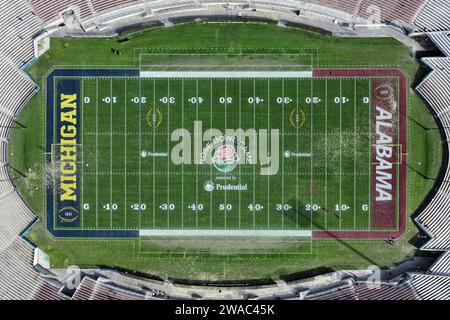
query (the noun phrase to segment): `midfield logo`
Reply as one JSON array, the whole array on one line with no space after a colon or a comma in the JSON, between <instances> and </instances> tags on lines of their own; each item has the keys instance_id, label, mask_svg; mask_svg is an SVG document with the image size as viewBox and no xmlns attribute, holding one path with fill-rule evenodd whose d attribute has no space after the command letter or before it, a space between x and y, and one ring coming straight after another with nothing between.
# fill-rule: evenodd
<instances>
[{"instance_id":1,"label":"midfield logo","mask_svg":"<svg viewBox=\"0 0 450 320\"><path fill-rule=\"evenodd\" d=\"M261 166L260 171L260 175L277 175L279 168L280 149L279 151L280 134L278 129L271 129L270 131L266 129L225 129L225 132L215 128L210 128L203 132L201 121L194 121L194 132L192 136L189 130L182 128L177 129L172 132L171 137L171 142L179 142L171 149L171 160L176 165L186 164L213 165L219 172L226 173L232 171L238 165L254 165L258 164Z\"/></svg>"},{"instance_id":2,"label":"midfield logo","mask_svg":"<svg viewBox=\"0 0 450 320\"><path fill-rule=\"evenodd\" d=\"M216 151L212 159L214 167L221 172L226 173L232 171L236 166L239 160L239 157L236 152L233 146L229 145L223 145Z\"/></svg>"}]
</instances>

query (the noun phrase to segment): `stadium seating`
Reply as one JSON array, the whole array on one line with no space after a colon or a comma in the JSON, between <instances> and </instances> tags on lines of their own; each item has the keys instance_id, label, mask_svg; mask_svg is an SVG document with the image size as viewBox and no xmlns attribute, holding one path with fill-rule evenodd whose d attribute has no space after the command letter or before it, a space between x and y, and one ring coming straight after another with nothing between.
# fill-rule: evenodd
<instances>
[{"instance_id":1,"label":"stadium seating","mask_svg":"<svg viewBox=\"0 0 450 320\"><path fill-rule=\"evenodd\" d=\"M33 267L33 247L19 236L36 219L15 189L8 172L8 141L17 115L39 88L21 69L34 58L33 38L43 30L44 26L61 20L60 13L72 9L86 30L130 16L143 16L147 13L164 18L174 12L185 12L189 18L195 18L195 10L207 10L208 4L230 2L218 0L173 0L169 1L129 0L4 0L0 2L0 28L2 32L0 39L0 255L0 299L70 299L61 293L59 285L46 281ZM356 17L369 18L373 12L371 6L378 6L381 10L382 21L400 21L413 24L417 31L430 32L428 36L443 53L450 56L450 0L319 0L300 1L292 0L240 0L245 5L282 14L293 14L293 10L297 8L321 14L326 11L333 13L340 12ZM427 274L410 274L404 283L382 283L379 290L370 290L366 283L350 280L329 288L309 291L301 298L311 299L433 299L450 297L450 255L447 251L430 269ZM446 164L445 176L435 188L435 192L426 208L417 216L416 221L431 236L421 249L443 251L450 249L450 167ZM416 89L428 103L443 125L445 138L445 146L449 149L450 137L450 95L447 87L450 82L450 58L431 58L423 61L434 70ZM136 291L103 278L93 278L85 276L71 299L149 299L145 292Z\"/></svg>"},{"instance_id":2,"label":"stadium seating","mask_svg":"<svg viewBox=\"0 0 450 320\"><path fill-rule=\"evenodd\" d=\"M428 0L422 10L418 14L416 18L413 23L417 30L425 32L440 31L450 31L450 0Z\"/></svg>"},{"instance_id":3,"label":"stadium seating","mask_svg":"<svg viewBox=\"0 0 450 320\"><path fill-rule=\"evenodd\" d=\"M435 44L446 56L450 56L450 32L446 31L442 32L436 32L428 33L428 36Z\"/></svg>"},{"instance_id":4,"label":"stadium seating","mask_svg":"<svg viewBox=\"0 0 450 320\"><path fill-rule=\"evenodd\" d=\"M426 208L416 217L416 221L429 234L430 240L421 248L428 250L447 250L450 246L450 171L448 163L445 163L445 175L435 188L435 192ZM444 146L449 150L450 136L450 94L447 87L450 80L450 59L446 58L442 59L438 58L431 58L422 60L435 70L415 89L426 101L435 114L437 119L441 122L445 136L445 142Z\"/></svg>"},{"instance_id":5,"label":"stadium seating","mask_svg":"<svg viewBox=\"0 0 450 320\"><path fill-rule=\"evenodd\" d=\"M31 5L36 13L44 23L47 23L60 18L59 13L60 13L69 9L72 9L76 15L80 20L92 15L92 11L87 0L57 0L53 1L43 0L29 0Z\"/></svg>"},{"instance_id":6,"label":"stadium seating","mask_svg":"<svg viewBox=\"0 0 450 320\"><path fill-rule=\"evenodd\" d=\"M33 247L22 239L17 238L6 250L0 251L0 299L62 299L63 297L58 294L59 289L49 284L40 276L38 272L33 269Z\"/></svg>"},{"instance_id":7,"label":"stadium seating","mask_svg":"<svg viewBox=\"0 0 450 320\"><path fill-rule=\"evenodd\" d=\"M450 277L446 276L426 274L412 274L410 282L411 286L420 298L422 300L450 300Z\"/></svg>"},{"instance_id":8,"label":"stadium seating","mask_svg":"<svg viewBox=\"0 0 450 320\"><path fill-rule=\"evenodd\" d=\"M143 292L139 293L133 291L129 289L119 287L111 282L107 283L104 278L99 278L95 280L87 276L85 276L75 292L72 297L73 300L141 300L145 299L145 295Z\"/></svg>"},{"instance_id":9,"label":"stadium seating","mask_svg":"<svg viewBox=\"0 0 450 320\"><path fill-rule=\"evenodd\" d=\"M376 7L380 8L382 22L399 20L410 23L425 0L410 0L405 4L405 0L396 0L392 1L386 0L315 0L304 1L290 0L279 1L257 0L253 1L247 0L243 0L236 3L253 7L262 8L269 6L284 7L294 9L314 10L319 6L330 8L355 16L359 16L365 18L369 18L377 11ZM172 7L180 7L188 2L184 0L160 1L126 0L60 0L51 3L44 0L30 0L30 4L33 6L34 10L44 23L51 22L60 18L60 13L68 9L73 9L79 20L83 22L99 15L126 7L140 4L143 5L142 12L147 11L144 7L165 9L170 11ZM197 7L203 3L206 5L213 2L209 0L190 1ZM215 0L214 3L227 3L227 1ZM184 10L190 10L187 6Z\"/></svg>"},{"instance_id":10,"label":"stadium seating","mask_svg":"<svg viewBox=\"0 0 450 320\"><path fill-rule=\"evenodd\" d=\"M434 275L442 275L449 276L450 274L450 251L446 251L430 268L428 272Z\"/></svg>"},{"instance_id":11,"label":"stadium seating","mask_svg":"<svg viewBox=\"0 0 450 320\"><path fill-rule=\"evenodd\" d=\"M33 37L39 32L41 28L39 19L32 13L30 8L25 0L4 0L0 2L0 10L2 19L0 19L0 28L2 35L0 38L0 53L7 57L18 66L22 66L30 60L34 56Z\"/></svg>"}]
</instances>

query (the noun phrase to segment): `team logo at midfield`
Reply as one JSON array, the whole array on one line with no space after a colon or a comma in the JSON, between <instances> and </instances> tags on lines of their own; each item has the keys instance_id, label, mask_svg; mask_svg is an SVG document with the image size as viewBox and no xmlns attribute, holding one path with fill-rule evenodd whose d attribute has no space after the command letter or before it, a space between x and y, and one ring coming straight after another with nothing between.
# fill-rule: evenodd
<instances>
[{"instance_id":1,"label":"team logo at midfield","mask_svg":"<svg viewBox=\"0 0 450 320\"><path fill-rule=\"evenodd\" d=\"M230 145L223 145L216 151L212 159L213 164L216 169L224 173L232 171L236 166L239 160L239 158L234 147Z\"/></svg>"}]
</instances>

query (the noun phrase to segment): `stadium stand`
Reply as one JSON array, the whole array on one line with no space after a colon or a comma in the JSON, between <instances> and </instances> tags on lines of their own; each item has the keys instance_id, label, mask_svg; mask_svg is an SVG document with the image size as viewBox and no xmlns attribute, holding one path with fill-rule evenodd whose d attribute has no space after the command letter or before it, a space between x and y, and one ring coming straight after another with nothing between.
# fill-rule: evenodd
<instances>
[{"instance_id":1,"label":"stadium stand","mask_svg":"<svg viewBox=\"0 0 450 320\"><path fill-rule=\"evenodd\" d=\"M446 276L423 274L412 274L410 282L412 287L418 295L421 300L450 300L450 277Z\"/></svg>"},{"instance_id":2,"label":"stadium stand","mask_svg":"<svg viewBox=\"0 0 450 320\"><path fill-rule=\"evenodd\" d=\"M445 31L450 31L450 0L428 0L423 8L415 19L413 23L417 30L422 32Z\"/></svg>"},{"instance_id":3,"label":"stadium stand","mask_svg":"<svg viewBox=\"0 0 450 320\"><path fill-rule=\"evenodd\" d=\"M85 276L75 292L72 297L72 300L145 300L145 293L141 292L139 293L125 288L121 288L112 282L108 283L106 279L101 277L95 280L87 276Z\"/></svg>"},{"instance_id":4,"label":"stadium stand","mask_svg":"<svg viewBox=\"0 0 450 320\"><path fill-rule=\"evenodd\" d=\"M413 20L417 12L422 6L425 0L409 0L405 6L405 1L401 0L390 1L386 0L346 0L342 1L332 0L312 0L306 1L286 0L281 2L262 0L242 0L236 3L243 8L249 7L275 11L285 8L281 11L292 10L299 10L315 12L322 12L318 7L329 8L346 13L352 16L372 19L376 14L380 14L381 22L398 21L409 23ZM43 0L30 0L30 4L33 6L34 10L44 23L49 23L54 21L60 19L60 13L72 9L80 21L84 24L87 20L98 17L105 13L116 11L121 12L127 17L127 10L121 10L129 6L135 6L142 5L134 10L144 14L150 11L154 14L159 10L173 11L177 6L179 10L183 6L183 10L197 9L202 5L207 5L213 3L226 5L227 1L216 0L182 1L155 1L133 0L115 0L111 1L103 0L60 0L51 3Z\"/></svg>"},{"instance_id":5,"label":"stadium stand","mask_svg":"<svg viewBox=\"0 0 450 320\"><path fill-rule=\"evenodd\" d=\"M92 12L87 0L58 0L54 1L40 0L29 0L31 5L36 13L44 23L52 22L52 21L60 19L59 14L65 11L69 10L73 10L78 19L82 20L92 15Z\"/></svg>"},{"instance_id":6,"label":"stadium stand","mask_svg":"<svg viewBox=\"0 0 450 320\"><path fill-rule=\"evenodd\" d=\"M5 0L0 2L0 28L2 32L0 39L0 258L0 299L149 299L149 291L137 291L114 281L101 277L94 278L85 276L71 297L61 293L62 285L43 276L33 266L33 246L20 237L22 233L36 218L17 193L8 172L8 145L9 137L17 115L39 88L21 69L35 57L33 39L49 25L61 22L61 12L72 10L86 30L129 17L161 16L161 22L174 12L185 13L188 18L195 18L197 10L207 11L209 3L227 3L219 0L174 0L170 1L128 0ZM418 32L429 32L428 36L445 55L450 55L450 0L348 0L340 1L334 0L286 1L243 0L238 3L245 9L254 7L286 15L296 15L296 10L321 14L325 12L341 17L340 12L356 17L368 18L377 11L375 6L381 8L382 22L397 21L412 23ZM405 274L397 282L380 283L379 290L372 290L367 282L350 279L333 286L309 290L300 295L300 299L450 299L450 252L445 252L425 274ZM433 251L449 251L450 247L450 171L448 163L444 163L445 175L436 185L428 205L416 218L416 222L430 237L421 249ZM450 124L450 94L446 85L450 82L450 58L429 58L422 61L433 70L415 90L427 101L442 125L445 147L449 150Z\"/></svg>"},{"instance_id":7,"label":"stadium stand","mask_svg":"<svg viewBox=\"0 0 450 320\"><path fill-rule=\"evenodd\" d=\"M414 219L431 238L423 245L421 249L437 251L447 250L450 246L450 171L448 163L444 163L445 169L445 174L443 178L437 182L440 185L435 186L435 192L426 208ZM449 151L450 127L450 95L447 86L450 80L450 76L449 59L430 58L428 59L423 59L424 63L434 69L416 89L416 90L426 101L435 114L436 119L440 121L443 129L442 131L445 136L443 147L444 145Z\"/></svg>"},{"instance_id":8,"label":"stadium stand","mask_svg":"<svg viewBox=\"0 0 450 320\"><path fill-rule=\"evenodd\" d=\"M450 251L446 251L430 268L428 272L434 275L442 275L449 276L450 274Z\"/></svg>"},{"instance_id":9,"label":"stadium stand","mask_svg":"<svg viewBox=\"0 0 450 320\"><path fill-rule=\"evenodd\" d=\"M40 30L40 20L32 13L30 8L25 0L5 0L0 2L0 10L2 19L0 21L0 30L2 31L2 35L0 38L0 53L9 58L16 65L20 67L26 63L33 57L34 53L33 43L32 39Z\"/></svg>"},{"instance_id":10,"label":"stadium stand","mask_svg":"<svg viewBox=\"0 0 450 320\"><path fill-rule=\"evenodd\" d=\"M59 289L47 283L33 268L33 247L22 239L18 238L6 249L0 252L0 299L37 299L64 299L58 293Z\"/></svg>"},{"instance_id":11,"label":"stadium stand","mask_svg":"<svg viewBox=\"0 0 450 320\"><path fill-rule=\"evenodd\" d=\"M439 50L447 56L450 56L450 32L446 31L442 32L435 32L429 33L427 34L429 38L433 41Z\"/></svg>"}]
</instances>

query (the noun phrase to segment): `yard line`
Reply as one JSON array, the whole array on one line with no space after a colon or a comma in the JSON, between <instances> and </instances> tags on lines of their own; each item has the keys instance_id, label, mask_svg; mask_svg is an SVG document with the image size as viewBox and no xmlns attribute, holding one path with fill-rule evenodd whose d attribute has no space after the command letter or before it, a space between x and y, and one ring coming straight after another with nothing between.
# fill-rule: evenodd
<instances>
[{"instance_id":1,"label":"yard line","mask_svg":"<svg viewBox=\"0 0 450 320\"><path fill-rule=\"evenodd\" d=\"M372 168L372 126L371 128L372 122L372 80L373 79L369 78L369 105L368 103L369 109L369 126L368 130L369 148L369 182L368 199L369 197L368 205L369 209L368 220L368 230L371 230L371 217L372 211L371 200Z\"/></svg>"},{"instance_id":2,"label":"yard line","mask_svg":"<svg viewBox=\"0 0 450 320\"><path fill-rule=\"evenodd\" d=\"M96 135L96 192L96 228L98 228L98 173L97 175L98 169L98 135ZM98 78L96 78L96 132L98 132Z\"/></svg>"},{"instance_id":3,"label":"yard line","mask_svg":"<svg viewBox=\"0 0 450 320\"><path fill-rule=\"evenodd\" d=\"M181 228L184 229L184 159L181 164L181 173L182 171L181 180L181 204L182 202L181 211ZM181 127L184 128L184 78L182 78L181 81L181 91L182 101L181 103L182 111L181 115L182 119L182 123Z\"/></svg>"},{"instance_id":4,"label":"yard line","mask_svg":"<svg viewBox=\"0 0 450 320\"><path fill-rule=\"evenodd\" d=\"M156 213L155 194L155 175L153 175L152 195L153 215L153 228L157 227L156 226ZM155 110L156 106L156 80L154 77L153 82L153 110ZM154 125L153 126L153 152L155 151L155 135L156 129ZM155 172L155 157L151 157L153 158L153 172Z\"/></svg>"},{"instance_id":5,"label":"yard line","mask_svg":"<svg viewBox=\"0 0 450 320\"><path fill-rule=\"evenodd\" d=\"M110 135L110 228L112 228L112 135L111 133ZM113 132L112 125L112 77L110 80L110 132L112 133Z\"/></svg>"},{"instance_id":6,"label":"yard line","mask_svg":"<svg viewBox=\"0 0 450 320\"><path fill-rule=\"evenodd\" d=\"M242 128L241 121L241 115L242 99L241 94L242 96L241 79L240 77L238 81L239 85L239 128ZM238 193L238 215L239 219L238 220L238 228L241 229L241 191L239 188ZM241 183L241 167L239 164L239 173L238 171L239 177L239 186Z\"/></svg>"},{"instance_id":7,"label":"yard line","mask_svg":"<svg viewBox=\"0 0 450 320\"><path fill-rule=\"evenodd\" d=\"M82 99L81 120L81 133L82 131L81 138L81 166L82 170L81 175L81 229L85 228L84 227L84 174L84 144L83 146L84 137L83 139L84 133L83 117L84 111L84 79L82 76L81 81L81 95Z\"/></svg>"},{"instance_id":8,"label":"yard line","mask_svg":"<svg viewBox=\"0 0 450 320\"><path fill-rule=\"evenodd\" d=\"M267 175L267 228L270 229L270 180L270 175ZM268 101L267 108L268 112L267 113L267 129L269 133L270 131L270 78L267 78L267 103Z\"/></svg>"},{"instance_id":9,"label":"yard line","mask_svg":"<svg viewBox=\"0 0 450 320\"><path fill-rule=\"evenodd\" d=\"M139 154L138 159L138 173L139 171L138 180L138 197L139 201L138 216L138 221L139 229L141 229L141 121L141 115L142 117L141 110L141 96L142 98L141 91L141 78L139 78L139 103L138 124L138 133L139 131L138 140L138 150Z\"/></svg>"},{"instance_id":10,"label":"yard line","mask_svg":"<svg viewBox=\"0 0 450 320\"><path fill-rule=\"evenodd\" d=\"M328 78L325 78L325 209L326 207L325 216L325 230L327 230L327 226L328 206L328 176L327 172L328 170L327 166L328 156L328 125L328 94Z\"/></svg>"},{"instance_id":11,"label":"yard line","mask_svg":"<svg viewBox=\"0 0 450 320\"><path fill-rule=\"evenodd\" d=\"M168 96L167 103L167 134L168 132L167 139L167 149L169 153L170 147L170 78L167 78L167 98ZM170 229L170 157L171 156L167 157L167 173L168 171L167 180L167 228Z\"/></svg>"},{"instance_id":12,"label":"yard line","mask_svg":"<svg viewBox=\"0 0 450 320\"><path fill-rule=\"evenodd\" d=\"M212 123L213 105L213 80L211 77L210 84L210 128L213 128ZM210 192L210 228L212 229L213 224L212 221L212 209L213 205L212 200L212 192ZM212 165L210 165L210 181L212 181Z\"/></svg>"},{"instance_id":13,"label":"yard line","mask_svg":"<svg viewBox=\"0 0 450 320\"><path fill-rule=\"evenodd\" d=\"M256 181L255 174L256 164L254 160L253 161L253 209L253 227L255 230L256 224L256 212L255 208L256 198L255 200L256 194ZM255 81L257 80L253 79L253 127L256 133L256 115L255 117L256 111L255 102L256 90L255 85L256 87Z\"/></svg>"},{"instance_id":14,"label":"yard line","mask_svg":"<svg viewBox=\"0 0 450 320\"><path fill-rule=\"evenodd\" d=\"M126 150L127 142L127 135L125 134L124 145L124 171L125 169L124 186L125 191L124 194L124 209L125 217L124 215L125 223L124 221L125 228L126 230L127 226L127 174L126 176L127 168L127 160L126 156L127 154ZM125 111L124 118L124 129L125 133L127 132L127 78L125 78L125 82L124 95L125 99L124 106Z\"/></svg>"},{"instance_id":15,"label":"yard line","mask_svg":"<svg viewBox=\"0 0 450 320\"><path fill-rule=\"evenodd\" d=\"M195 209L196 223L196 227L198 230L198 162L200 161L196 161L196 177L195 175L196 181L196 200ZM196 119L198 122L198 78L196 78ZM195 157L200 157L200 155L195 155Z\"/></svg>"},{"instance_id":16,"label":"yard line","mask_svg":"<svg viewBox=\"0 0 450 320\"><path fill-rule=\"evenodd\" d=\"M224 93L225 98L225 102L224 106L225 112L225 120L224 118L225 126L224 131L226 130L227 122L226 112L227 110L227 98L228 100L227 93L227 80L225 77L225 95ZM224 194L225 199L224 201L225 205L224 210L224 227L226 230L227 224L227 193L226 188ZM225 173L225 177L227 177L227 173Z\"/></svg>"},{"instance_id":17,"label":"yard line","mask_svg":"<svg viewBox=\"0 0 450 320\"><path fill-rule=\"evenodd\" d=\"M283 209L282 207L281 225L281 229L284 229L284 216L285 212L284 205L284 156L282 156L282 187L281 185L282 193L282 203ZM284 119L285 121L284 114L285 94L284 85L284 77L282 80L282 129L283 135L284 133ZM282 137L282 155L284 152L284 135Z\"/></svg>"},{"instance_id":18,"label":"yard line","mask_svg":"<svg viewBox=\"0 0 450 320\"><path fill-rule=\"evenodd\" d=\"M310 150L311 154L310 163L310 174L311 172L310 183L311 187L310 192L310 228L312 231L313 224L312 219L313 219L312 215L313 209L312 211L313 205L313 192L314 188L313 183L313 155L314 157L313 150L313 117L314 115L312 99L313 95L313 78L311 78L310 83L310 107L311 117L310 134L311 132L310 139Z\"/></svg>"},{"instance_id":19,"label":"yard line","mask_svg":"<svg viewBox=\"0 0 450 320\"><path fill-rule=\"evenodd\" d=\"M356 79L354 79L354 134L355 136L353 142L354 140L354 157L353 161L354 167L353 166L354 178L354 192L353 197L354 195L354 201L353 205L354 209L353 208L354 214L354 229L356 229L356 173L356 145L357 141L356 132L357 128L356 121L356 100L357 96L356 83Z\"/></svg>"},{"instance_id":20,"label":"yard line","mask_svg":"<svg viewBox=\"0 0 450 320\"><path fill-rule=\"evenodd\" d=\"M340 143L339 141L340 146L340 150L339 165L340 169L339 182L339 207L340 205L339 212L339 229L342 229L342 173L342 122L342 78L340 78L340 94L339 115L339 135Z\"/></svg>"},{"instance_id":21,"label":"yard line","mask_svg":"<svg viewBox=\"0 0 450 320\"><path fill-rule=\"evenodd\" d=\"M300 158L296 157L296 198L297 202L296 217L296 222L297 230L299 227L299 211L298 202L299 198L298 185L298 181L299 177L298 172L299 159ZM296 80L296 104L297 110L298 112L299 102L299 92L298 88L299 82L297 77ZM296 134L297 132L296 141L296 149L297 155L299 152L299 129L297 125L296 128Z\"/></svg>"}]
</instances>

